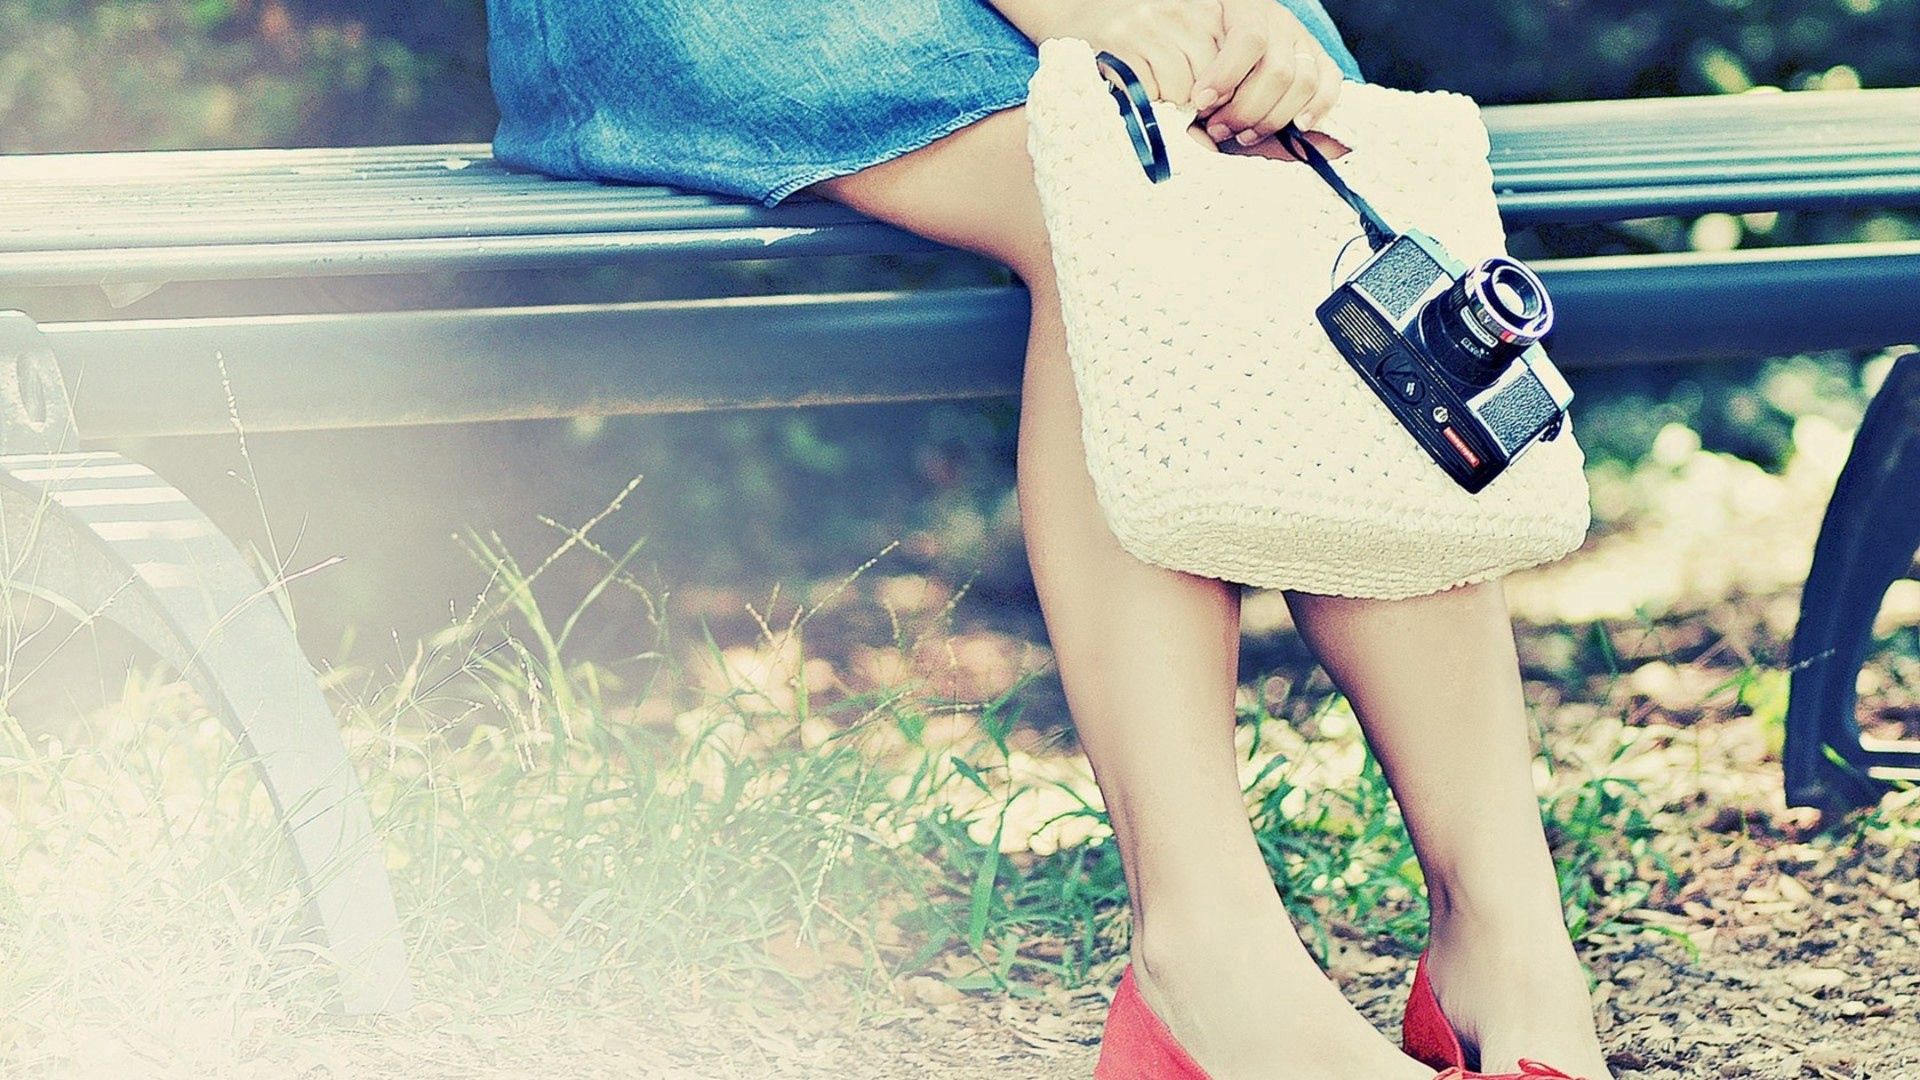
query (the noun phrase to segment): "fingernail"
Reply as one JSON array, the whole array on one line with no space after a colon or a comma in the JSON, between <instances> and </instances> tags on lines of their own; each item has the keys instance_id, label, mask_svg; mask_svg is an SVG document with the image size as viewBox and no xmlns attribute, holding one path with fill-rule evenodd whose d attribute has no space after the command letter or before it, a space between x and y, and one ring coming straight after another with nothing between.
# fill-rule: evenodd
<instances>
[{"instance_id":1,"label":"fingernail","mask_svg":"<svg viewBox=\"0 0 1920 1080\"><path fill-rule=\"evenodd\" d=\"M1217 93L1210 87L1200 87L1193 95L1193 107L1197 110L1204 110L1213 104L1217 99Z\"/></svg>"},{"instance_id":2,"label":"fingernail","mask_svg":"<svg viewBox=\"0 0 1920 1080\"><path fill-rule=\"evenodd\" d=\"M1237 141L1244 146L1250 146L1260 138L1260 133L1254 129L1247 129L1240 132L1236 137Z\"/></svg>"},{"instance_id":3,"label":"fingernail","mask_svg":"<svg viewBox=\"0 0 1920 1080\"><path fill-rule=\"evenodd\" d=\"M1210 124L1207 129L1209 134L1216 143L1226 141L1231 134L1230 129L1223 124Z\"/></svg>"}]
</instances>

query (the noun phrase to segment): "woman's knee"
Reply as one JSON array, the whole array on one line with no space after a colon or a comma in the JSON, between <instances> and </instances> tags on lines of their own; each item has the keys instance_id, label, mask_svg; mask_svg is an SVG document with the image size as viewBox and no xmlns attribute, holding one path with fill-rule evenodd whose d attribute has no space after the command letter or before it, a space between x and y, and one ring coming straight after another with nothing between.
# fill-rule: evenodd
<instances>
[{"instance_id":1,"label":"woman's knee","mask_svg":"<svg viewBox=\"0 0 1920 1080\"><path fill-rule=\"evenodd\" d=\"M1028 114L1024 104L995 112L923 147L852 173L818 182L810 189L924 236L992 257L1010 266L1031 284L1052 274L1051 254L1027 145ZM1207 150L1220 150L1196 123L1186 133ZM1312 138L1329 154L1337 157L1346 148L1316 133ZM1242 152L1284 157L1277 143L1267 142Z\"/></svg>"},{"instance_id":2,"label":"woman's knee","mask_svg":"<svg viewBox=\"0 0 1920 1080\"><path fill-rule=\"evenodd\" d=\"M811 190L918 234L1002 261L1027 280L1051 274L1051 255L1026 144L1027 120L1024 105L995 112L923 147L869 167L811 185Z\"/></svg>"}]
</instances>

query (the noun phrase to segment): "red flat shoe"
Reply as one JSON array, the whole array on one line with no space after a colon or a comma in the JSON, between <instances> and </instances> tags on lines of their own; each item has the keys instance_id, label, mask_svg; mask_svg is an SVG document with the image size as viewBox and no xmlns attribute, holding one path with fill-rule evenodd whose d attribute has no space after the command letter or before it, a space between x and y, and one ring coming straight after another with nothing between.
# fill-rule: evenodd
<instances>
[{"instance_id":1,"label":"red flat shoe","mask_svg":"<svg viewBox=\"0 0 1920 1080\"><path fill-rule=\"evenodd\" d=\"M1094 1070L1094 1080L1209 1080L1208 1075L1189 1055L1140 994L1130 964L1125 969L1105 1021L1100 1051ZM1495 1076L1467 1071L1462 1060L1437 1063L1415 1052L1410 1041L1406 1052L1439 1070L1434 1080L1578 1080L1562 1072L1529 1060L1521 1060L1522 1073ZM1439 1021L1439 1029L1423 1028L1423 1037L1434 1038L1443 1031L1454 1056L1465 1057L1459 1041L1439 1010L1421 966L1416 973L1415 997L1424 996L1426 1010ZM1408 1014L1410 1026L1413 1021L1414 1009L1410 999Z\"/></svg>"},{"instance_id":2,"label":"red flat shoe","mask_svg":"<svg viewBox=\"0 0 1920 1080\"><path fill-rule=\"evenodd\" d=\"M1424 951L1417 962L1415 977L1403 1018L1402 1048L1406 1054L1426 1065L1443 1071L1435 1080L1451 1080L1456 1075L1461 1078L1486 1078L1490 1080L1580 1080L1555 1068L1530 1059L1521 1059L1519 1073L1487 1074L1468 1070L1465 1050L1455 1030L1440 1008L1426 971L1427 955Z\"/></svg>"},{"instance_id":3,"label":"red flat shoe","mask_svg":"<svg viewBox=\"0 0 1920 1080\"><path fill-rule=\"evenodd\" d=\"M1548 1065L1531 1059L1521 1058L1519 1062L1520 1071L1515 1073L1495 1074L1488 1074L1476 1072L1463 1072L1461 1076L1478 1080L1581 1080Z\"/></svg>"},{"instance_id":4,"label":"red flat shoe","mask_svg":"<svg viewBox=\"0 0 1920 1080\"><path fill-rule=\"evenodd\" d=\"M1094 1080L1209 1080L1207 1073L1184 1051L1165 1024L1153 1011L1138 991L1132 968L1129 964L1125 969L1105 1021L1100 1052L1094 1070Z\"/></svg>"}]
</instances>

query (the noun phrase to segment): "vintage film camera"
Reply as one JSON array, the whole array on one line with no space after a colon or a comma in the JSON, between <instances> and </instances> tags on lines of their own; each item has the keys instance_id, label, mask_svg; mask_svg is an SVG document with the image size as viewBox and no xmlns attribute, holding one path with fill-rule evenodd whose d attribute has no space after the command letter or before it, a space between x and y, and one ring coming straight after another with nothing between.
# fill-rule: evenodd
<instances>
[{"instance_id":1,"label":"vintage film camera","mask_svg":"<svg viewBox=\"0 0 1920 1080\"><path fill-rule=\"evenodd\" d=\"M1469 267L1453 257L1437 240L1417 230L1395 231L1343 181L1324 156L1291 122L1277 134L1293 155L1309 164L1356 211L1373 252L1316 310L1332 343L1435 462L1467 492L1479 492L1535 443L1558 437L1573 392L1539 343L1553 324L1553 307L1543 282L1523 263L1501 255ZM1097 58L1148 175L1157 183L1170 175L1163 139L1142 86L1124 60L1103 51Z\"/></svg>"},{"instance_id":2,"label":"vintage film camera","mask_svg":"<svg viewBox=\"0 0 1920 1080\"><path fill-rule=\"evenodd\" d=\"M1435 239L1416 231L1394 235L1320 305L1316 313L1333 343L1441 467L1469 492L1478 492L1537 441L1557 437L1572 392L1538 343L1552 323L1552 308L1543 284L1523 263L1498 255L1470 268L1456 261Z\"/></svg>"}]
</instances>

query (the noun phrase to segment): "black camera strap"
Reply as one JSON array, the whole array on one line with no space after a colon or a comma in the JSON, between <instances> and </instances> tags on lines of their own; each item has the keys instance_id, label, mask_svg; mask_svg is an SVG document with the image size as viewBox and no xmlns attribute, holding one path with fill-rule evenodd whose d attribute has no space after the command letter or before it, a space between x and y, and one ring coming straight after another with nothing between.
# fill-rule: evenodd
<instances>
[{"instance_id":1,"label":"black camera strap","mask_svg":"<svg viewBox=\"0 0 1920 1080\"><path fill-rule=\"evenodd\" d=\"M1364 198L1350 188L1328 160L1291 120L1277 134L1289 151L1312 167L1316 172L1357 214L1372 248L1377 251L1386 246L1397 234Z\"/></svg>"}]
</instances>

